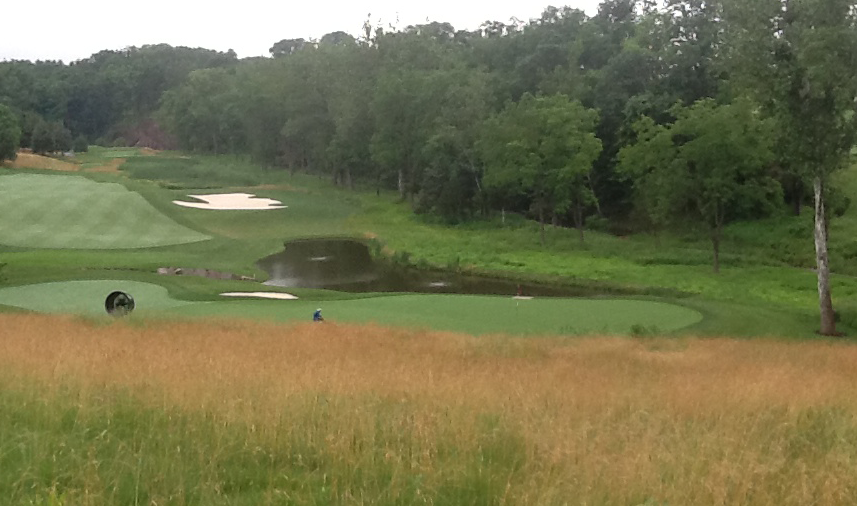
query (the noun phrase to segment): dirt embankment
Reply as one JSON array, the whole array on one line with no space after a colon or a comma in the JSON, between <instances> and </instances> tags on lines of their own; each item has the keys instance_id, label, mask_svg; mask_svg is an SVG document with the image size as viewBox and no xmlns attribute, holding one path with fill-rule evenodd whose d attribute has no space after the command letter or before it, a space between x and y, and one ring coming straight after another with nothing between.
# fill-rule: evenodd
<instances>
[{"instance_id":1,"label":"dirt embankment","mask_svg":"<svg viewBox=\"0 0 857 506\"><path fill-rule=\"evenodd\" d=\"M13 169L25 169L54 170L68 172L87 172L110 173L119 173L119 167L126 161L126 158L117 158L111 159L102 165L94 166L85 166L80 163L64 160L57 158L35 154L28 151L20 151L14 161L4 161L1 166ZM144 148L140 150L140 154L146 156L151 156L157 154L157 151L149 148Z\"/></svg>"},{"instance_id":2,"label":"dirt embankment","mask_svg":"<svg viewBox=\"0 0 857 506\"><path fill-rule=\"evenodd\" d=\"M17 154L16 160L4 162L4 166L15 169L38 169L68 171L79 171L80 165L70 162L22 151Z\"/></svg>"}]
</instances>

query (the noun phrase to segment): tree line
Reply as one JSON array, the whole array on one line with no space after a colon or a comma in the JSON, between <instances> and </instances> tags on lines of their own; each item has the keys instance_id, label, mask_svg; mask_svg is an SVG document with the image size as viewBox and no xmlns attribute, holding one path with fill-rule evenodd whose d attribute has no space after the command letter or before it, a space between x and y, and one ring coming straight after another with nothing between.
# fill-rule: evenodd
<instances>
[{"instance_id":1,"label":"tree line","mask_svg":"<svg viewBox=\"0 0 857 506\"><path fill-rule=\"evenodd\" d=\"M538 19L484 22L477 31L457 30L449 23L435 22L398 29L366 23L359 38L337 31L317 40L285 39L272 44L270 57L237 60L235 54L160 45L101 52L79 62L10 62L0 64L0 100L19 121L21 145L33 145L37 124L51 123L91 142L143 142L129 137L141 125L154 125L161 142L198 153L247 154L263 165L322 174L338 185L396 189L419 212L457 223L500 210L523 212L541 223L576 227L583 242L586 221L604 223L615 231L665 230L690 225L703 228L711 239L714 269L718 271L721 231L730 221L759 218L787 208L797 213L813 202L823 333L835 333L827 276L827 221L844 199L830 184L830 175L847 163L857 128L857 6L848 0L603 0L594 16L569 7L547 7Z\"/></svg>"}]
</instances>

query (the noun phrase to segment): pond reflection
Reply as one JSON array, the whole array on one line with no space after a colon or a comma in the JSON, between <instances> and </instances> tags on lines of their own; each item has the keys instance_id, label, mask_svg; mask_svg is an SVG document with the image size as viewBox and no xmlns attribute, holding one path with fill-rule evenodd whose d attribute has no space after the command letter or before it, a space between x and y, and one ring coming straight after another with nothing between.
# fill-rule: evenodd
<instances>
[{"instance_id":1,"label":"pond reflection","mask_svg":"<svg viewBox=\"0 0 857 506\"><path fill-rule=\"evenodd\" d=\"M451 272L434 270L422 270L374 261L366 244L356 240L340 239L311 239L287 242L284 251L259 260L256 265L269 274L268 286L318 288L350 292L398 292L546 296L570 296L581 295L570 288L528 283L522 283L496 278L463 275Z\"/></svg>"}]
</instances>

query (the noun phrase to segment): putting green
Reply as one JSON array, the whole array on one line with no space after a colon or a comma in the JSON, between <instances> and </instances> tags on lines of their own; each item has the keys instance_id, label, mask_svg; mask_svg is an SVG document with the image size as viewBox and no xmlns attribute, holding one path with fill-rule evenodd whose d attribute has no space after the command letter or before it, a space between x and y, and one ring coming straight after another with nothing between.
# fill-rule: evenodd
<instances>
[{"instance_id":1,"label":"putting green","mask_svg":"<svg viewBox=\"0 0 857 506\"><path fill-rule=\"evenodd\" d=\"M696 311L682 306L654 301L614 299L572 299L540 298L525 300L494 296L436 295L395 295L323 302L303 300L230 300L219 302L189 302L172 299L164 287L143 282L102 280L45 283L0 289L0 304L42 312L88 314L104 313L104 300L113 290L120 290L133 295L138 311L169 311L172 316L209 317L213 316L275 321L310 321L314 310L320 306L327 321L360 323L373 322L385 325L417 327L479 334L502 333L517 335L575 335L596 333L613 334L629 334L636 325L651 331L668 332L679 330L702 321L702 315Z\"/></svg>"},{"instance_id":2,"label":"putting green","mask_svg":"<svg viewBox=\"0 0 857 506\"><path fill-rule=\"evenodd\" d=\"M202 241L210 237L180 225L158 211L141 196L116 183L98 183L79 176L58 176L23 174L0 176L0 243L12 246L39 248L102 249L144 248Z\"/></svg>"},{"instance_id":3,"label":"putting green","mask_svg":"<svg viewBox=\"0 0 857 506\"><path fill-rule=\"evenodd\" d=\"M0 304L41 312L83 314L105 314L104 301L110 293L117 290L130 294L134 299L137 311L145 311L172 309L194 304L205 305L205 303L193 303L170 298L167 289L158 285L140 282L117 280L95 280L91 281L76 281L45 283L12 287L0 289Z\"/></svg>"},{"instance_id":4,"label":"putting green","mask_svg":"<svg viewBox=\"0 0 857 506\"><path fill-rule=\"evenodd\" d=\"M320 306L326 319L333 322L374 322L387 325L407 326L464 332L477 335L495 333L518 335L575 335L596 333L613 334L629 334L635 326L654 332L672 332L700 322L703 317L699 312L682 306L654 301L614 299L572 299L538 298L530 300L516 300L509 297L449 295L396 295L349 300L316 302L303 300L289 301L233 301L181 308L181 313L187 315L237 317L241 318L310 321L314 310Z\"/></svg>"}]
</instances>

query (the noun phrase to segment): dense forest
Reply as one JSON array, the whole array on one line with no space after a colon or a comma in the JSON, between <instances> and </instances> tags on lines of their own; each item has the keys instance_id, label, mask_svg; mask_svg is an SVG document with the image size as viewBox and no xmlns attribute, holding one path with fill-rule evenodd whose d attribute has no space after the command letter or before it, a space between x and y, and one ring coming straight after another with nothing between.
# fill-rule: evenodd
<instances>
[{"instance_id":1,"label":"dense forest","mask_svg":"<svg viewBox=\"0 0 857 506\"><path fill-rule=\"evenodd\" d=\"M374 26L368 19L360 38L336 31L317 40L287 39L273 43L270 57L238 59L234 53L158 45L101 52L73 63L12 61L0 63L0 159L16 144L40 152L61 151L91 143L175 148L202 153L247 155L264 166L324 174L336 185L396 189L415 211L450 222L468 221L500 210L524 213L543 224L577 227L583 241L586 224L619 233L693 227L710 235L716 271L720 233L730 221L757 218L780 212L798 212L815 201L819 272L826 272L826 220L848 203L829 183L830 174L848 163L857 125L857 8L852 0L604 0L593 17L570 7L547 7L539 19L485 22L477 31L464 31L442 22L399 28Z\"/></svg>"}]
</instances>

